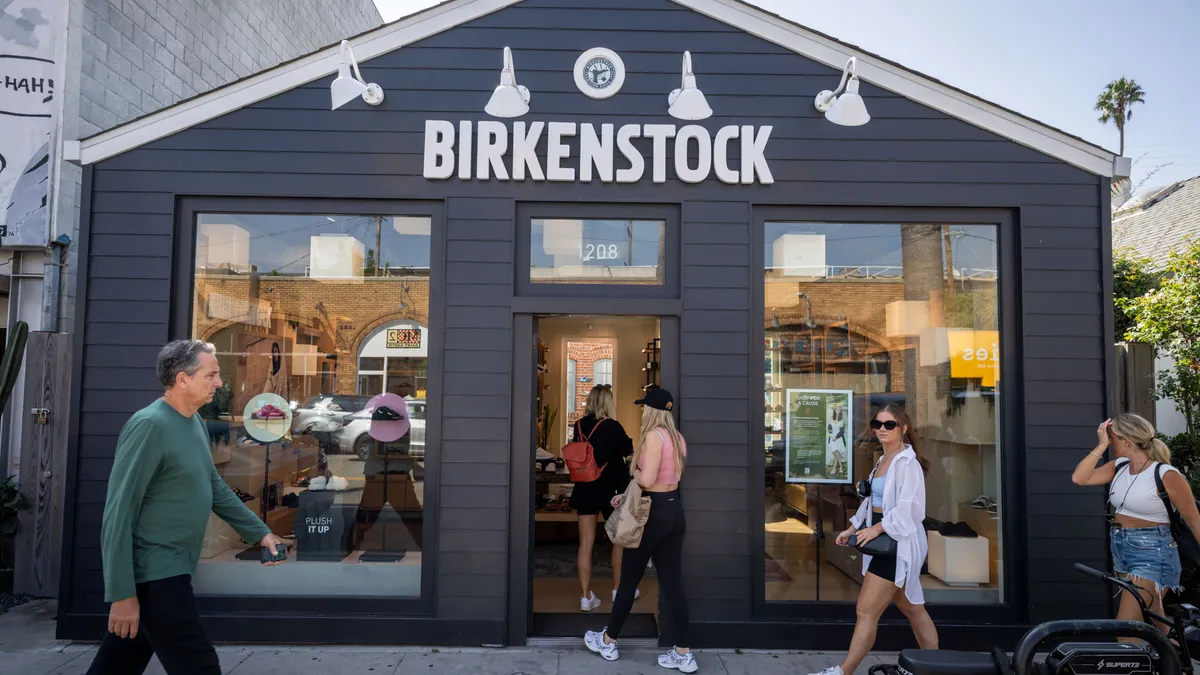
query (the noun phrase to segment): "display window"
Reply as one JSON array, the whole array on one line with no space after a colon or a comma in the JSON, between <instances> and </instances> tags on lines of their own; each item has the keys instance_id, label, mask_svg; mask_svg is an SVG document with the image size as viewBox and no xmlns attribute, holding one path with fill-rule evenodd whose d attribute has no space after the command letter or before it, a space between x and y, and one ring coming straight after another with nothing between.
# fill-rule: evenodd
<instances>
[{"instance_id":1,"label":"display window","mask_svg":"<svg viewBox=\"0 0 1200 675\"><path fill-rule=\"evenodd\" d=\"M211 515L194 584L198 595L287 595L420 597L422 590L422 550L425 501L426 432L430 321L431 217L378 215L201 213L197 214L191 335L215 344L224 384L201 413L209 430L212 456L219 474L254 512L289 545L289 564L269 569L259 564L259 553L216 516Z\"/></svg>"},{"instance_id":2,"label":"display window","mask_svg":"<svg viewBox=\"0 0 1200 675\"><path fill-rule=\"evenodd\" d=\"M765 454L764 590L766 602L812 601L855 602L863 580L862 557L855 549L834 544L864 499L856 485L870 475L883 451L868 424L877 410L886 405L902 406L912 420L911 441L927 465L925 523L930 550L920 578L927 603L986 604L1004 602L1000 400L999 226L986 224L793 222L767 220L763 225L763 450Z\"/></svg>"}]
</instances>

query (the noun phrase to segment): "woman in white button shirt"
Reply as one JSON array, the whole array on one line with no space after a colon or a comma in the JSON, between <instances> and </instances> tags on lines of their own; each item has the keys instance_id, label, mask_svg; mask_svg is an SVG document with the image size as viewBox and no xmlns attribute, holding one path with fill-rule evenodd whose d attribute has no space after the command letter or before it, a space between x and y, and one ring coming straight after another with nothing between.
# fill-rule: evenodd
<instances>
[{"instance_id":1,"label":"woman in white button shirt","mask_svg":"<svg viewBox=\"0 0 1200 675\"><path fill-rule=\"evenodd\" d=\"M1078 465L1071 478L1076 485L1093 486L1108 484L1111 519L1110 550L1115 572L1129 579L1142 590L1143 600L1162 615L1162 594L1169 589L1180 590L1181 560L1170 527L1170 514L1158 490L1158 475L1172 505L1192 532L1200 537L1200 516L1188 482L1170 462L1170 450L1157 436L1152 424L1138 415L1126 413L1104 422L1097 428L1098 444ZM1143 620L1137 600L1128 593L1122 593L1118 613L1118 619ZM1117 459L1100 465L1104 452L1111 446Z\"/></svg>"},{"instance_id":2,"label":"woman in white button shirt","mask_svg":"<svg viewBox=\"0 0 1200 675\"><path fill-rule=\"evenodd\" d=\"M925 517L925 461L918 456L911 432L911 421L902 406L888 404L874 415L871 426L885 453L870 476L870 496L865 498L851 521L852 526L837 536L836 545L847 546L853 534L858 544L864 544L886 533L897 542L895 557L863 555L864 579L856 606L857 619L850 648L842 663L825 669L820 675L841 675L854 672L869 653L875 641L879 618L893 601L909 620L921 649L938 649L938 636L936 627L925 609L920 577L920 572L928 552L927 536L923 524Z\"/></svg>"}]
</instances>

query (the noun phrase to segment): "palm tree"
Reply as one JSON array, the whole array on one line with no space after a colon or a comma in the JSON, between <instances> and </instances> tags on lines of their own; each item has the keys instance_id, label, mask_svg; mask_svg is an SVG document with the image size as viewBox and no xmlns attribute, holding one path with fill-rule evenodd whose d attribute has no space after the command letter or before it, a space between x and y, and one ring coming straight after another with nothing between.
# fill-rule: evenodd
<instances>
[{"instance_id":1,"label":"palm tree","mask_svg":"<svg viewBox=\"0 0 1200 675\"><path fill-rule=\"evenodd\" d=\"M1144 90L1133 80L1123 77L1108 84L1104 91L1100 94L1095 105L1095 110L1100 112L1099 121L1103 124L1114 122L1118 129L1120 136L1120 155L1124 155L1125 129L1126 122L1132 118L1132 106L1137 103L1144 103Z\"/></svg>"}]
</instances>

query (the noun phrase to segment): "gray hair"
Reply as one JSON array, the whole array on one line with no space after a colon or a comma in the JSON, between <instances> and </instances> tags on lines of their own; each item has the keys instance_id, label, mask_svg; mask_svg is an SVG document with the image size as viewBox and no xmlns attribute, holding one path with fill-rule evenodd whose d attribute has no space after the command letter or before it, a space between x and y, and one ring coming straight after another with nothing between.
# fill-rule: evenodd
<instances>
[{"instance_id":1,"label":"gray hair","mask_svg":"<svg viewBox=\"0 0 1200 675\"><path fill-rule=\"evenodd\" d=\"M215 354L216 350L214 345L206 341L190 339L172 341L165 345L158 354L156 368L158 378L164 389L173 387L177 376L181 371L190 376L194 375L199 366L199 358L201 353Z\"/></svg>"}]
</instances>

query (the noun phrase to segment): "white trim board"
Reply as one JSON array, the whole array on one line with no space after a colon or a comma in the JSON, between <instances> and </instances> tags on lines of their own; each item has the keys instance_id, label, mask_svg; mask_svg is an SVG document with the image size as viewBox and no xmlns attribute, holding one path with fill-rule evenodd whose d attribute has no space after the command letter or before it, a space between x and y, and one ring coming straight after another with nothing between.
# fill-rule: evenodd
<instances>
[{"instance_id":1,"label":"white trim board","mask_svg":"<svg viewBox=\"0 0 1200 675\"><path fill-rule=\"evenodd\" d=\"M1040 123L815 32L738 0L671 0L677 4L781 46L840 71L851 56L857 57L859 78L872 84L1100 176L1120 179L1129 175L1130 160ZM80 163L90 165L337 72L340 57L337 44L322 50L98 134L81 142ZM363 62L512 5L522 0L451 0L420 13L374 30L352 41L356 57Z\"/></svg>"}]
</instances>

